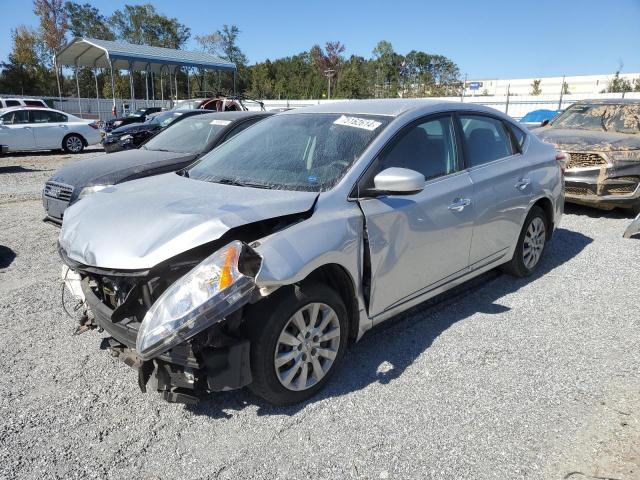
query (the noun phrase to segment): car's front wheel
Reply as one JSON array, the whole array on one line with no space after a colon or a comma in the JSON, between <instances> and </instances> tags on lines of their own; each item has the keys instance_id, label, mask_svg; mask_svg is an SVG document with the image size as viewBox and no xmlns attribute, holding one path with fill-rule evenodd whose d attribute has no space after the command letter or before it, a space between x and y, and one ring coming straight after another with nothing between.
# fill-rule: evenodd
<instances>
[{"instance_id":1,"label":"car's front wheel","mask_svg":"<svg viewBox=\"0 0 640 480\"><path fill-rule=\"evenodd\" d=\"M85 144L83 139L80 135L74 134L68 134L63 140L62 146L65 152L75 154L80 153L84 150Z\"/></svg>"},{"instance_id":2,"label":"car's front wheel","mask_svg":"<svg viewBox=\"0 0 640 480\"><path fill-rule=\"evenodd\" d=\"M251 344L251 365L253 381L249 388L259 396L276 405L286 405L301 402L316 394L326 383L334 372L342 357L347 343L348 322L346 309L339 295L326 285L317 283L304 283L291 287L283 287L270 298L251 306L247 311L247 329Z\"/></svg>"},{"instance_id":3,"label":"car's front wheel","mask_svg":"<svg viewBox=\"0 0 640 480\"><path fill-rule=\"evenodd\" d=\"M530 211L525 221L519 237L513 257L510 261L503 266L503 270L507 273L517 277L525 277L531 275L538 267L546 245L548 224L548 220L544 210L537 206L533 206Z\"/></svg>"}]
</instances>

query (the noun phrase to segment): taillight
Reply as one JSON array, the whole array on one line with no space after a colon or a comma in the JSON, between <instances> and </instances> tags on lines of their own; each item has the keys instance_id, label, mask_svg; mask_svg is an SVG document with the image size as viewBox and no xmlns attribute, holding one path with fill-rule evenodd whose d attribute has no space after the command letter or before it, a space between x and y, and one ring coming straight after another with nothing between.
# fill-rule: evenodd
<instances>
[{"instance_id":1,"label":"taillight","mask_svg":"<svg viewBox=\"0 0 640 480\"><path fill-rule=\"evenodd\" d=\"M89 124L90 127L94 129L98 130L99 128L98 124L94 122L93 122Z\"/></svg>"},{"instance_id":2,"label":"taillight","mask_svg":"<svg viewBox=\"0 0 640 480\"><path fill-rule=\"evenodd\" d=\"M556 154L555 158L559 163L561 170L563 174L565 173L566 165L568 161L568 156L569 155L564 152L557 151Z\"/></svg>"}]
</instances>

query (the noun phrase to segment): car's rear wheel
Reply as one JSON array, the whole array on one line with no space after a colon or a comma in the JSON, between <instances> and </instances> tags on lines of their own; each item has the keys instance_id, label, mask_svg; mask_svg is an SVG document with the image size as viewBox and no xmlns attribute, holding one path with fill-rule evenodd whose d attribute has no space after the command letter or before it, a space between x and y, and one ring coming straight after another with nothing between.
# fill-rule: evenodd
<instances>
[{"instance_id":1,"label":"car's rear wheel","mask_svg":"<svg viewBox=\"0 0 640 480\"><path fill-rule=\"evenodd\" d=\"M548 220L544 210L535 205L530 211L525 221L517 243L513 257L509 262L503 265L502 269L507 273L517 277L525 277L530 275L538 268L546 245L548 226Z\"/></svg>"},{"instance_id":2,"label":"car's rear wheel","mask_svg":"<svg viewBox=\"0 0 640 480\"><path fill-rule=\"evenodd\" d=\"M62 146L65 152L75 154L80 153L84 150L85 146L84 139L80 135L74 134L69 134L63 139Z\"/></svg>"},{"instance_id":3,"label":"car's rear wheel","mask_svg":"<svg viewBox=\"0 0 640 480\"><path fill-rule=\"evenodd\" d=\"M251 306L247 311L247 327L251 345L251 365L253 381L249 388L259 396L276 405L285 405L301 402L313 396L324 386L334 372L344 353L348 334L346 309L339 295L326 285L315 283L304 283L293 287L284 287L270 298Z\"/></svg>"}]
</instances>

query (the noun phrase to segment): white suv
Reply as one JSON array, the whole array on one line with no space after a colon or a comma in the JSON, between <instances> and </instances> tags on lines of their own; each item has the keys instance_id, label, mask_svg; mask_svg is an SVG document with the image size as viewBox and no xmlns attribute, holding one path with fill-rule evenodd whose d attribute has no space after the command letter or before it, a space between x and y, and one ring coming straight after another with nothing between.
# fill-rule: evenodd
<instances>
[{"instance_id":1,"label":"white suv","mask_svg":"<svg viewBox=\"0 0 640 480\"><path fill-rule=\"evenodd\" d=\"M101 138L98 126L94 121L80 118L60 111L46 108L18 107L0 110L0 146L2 152L40 150L53 150L62 149L69 153L81 153L86 146L99 143Z\"/></svg>"},{"instance_id":2,"label":"white suv","mask_svg":"<svg viewBox=\"0 0 640 480\"><path fill-rule=\"evenodd\" d=\"M7 108L24 106L29 107L34 107L49 108L47 104L43 100L39 99L10 98L0 98L0 108Z\"/></svg>"}]
</instances>

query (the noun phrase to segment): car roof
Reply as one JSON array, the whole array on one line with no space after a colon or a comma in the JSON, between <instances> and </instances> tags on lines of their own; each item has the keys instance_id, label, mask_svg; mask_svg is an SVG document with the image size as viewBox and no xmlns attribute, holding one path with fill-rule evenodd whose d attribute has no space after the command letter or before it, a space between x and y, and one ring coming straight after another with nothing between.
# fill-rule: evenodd
<instances>
[{"instance_id":1,"label":"car roof","mask_svg":"<svg viewBox=\"0 0 640 480\"><path fill-rule=\"evenodd\" d=\"M207 120L221 119L234 121L242 119L263 116L267 117L268 116L273 115L273 112L253 111L233 111L225 112L209 111L211 112L196 116L199 118Z\"/></svg>"},{"instance_id":2,"label":"car roof","mask_svg":"<svg viewBox=\"0 0 640 480\"><path fill-rule=\"evenodd\" d=\"M60 113L64 114L68 116L74 116L74 115L55 109L50 108L46 107L26 106L15 106L13 107L9 107L1 109L0 108L0 112L4 113L12 111L23 110L46 111L51 111Z\"/></svg>"},{"instance_id":3,"label":"car roof","mask_svg":"<svg viewBox=\"0 0 640 480\"><path fill-rule=\"evenodd\" d=\"M482 111L493 114L500 113L497 110L475 104L431 99L373 99L369 100L357 100L339 101L290 110L285 112L278 113L278 115L289 115L299 113L324 113L347 114L376 115L382 115L396 117L402 114L412 111L420 111L427 113L432 110L433 112L444 110L471 110Z\"/></svg>"},{"instance_id":4,"label":"car roof","mask_svg":"<svg viewBox=\"0 0 640 480\"><path fill-rule=\"evenodd\" d=\"M581 100L575 103L578 104L615 104L613 105L620 104L640 104L640 99L618 98L609 98L607 99L591 99Z\"/></svg>"}]
</instances>

